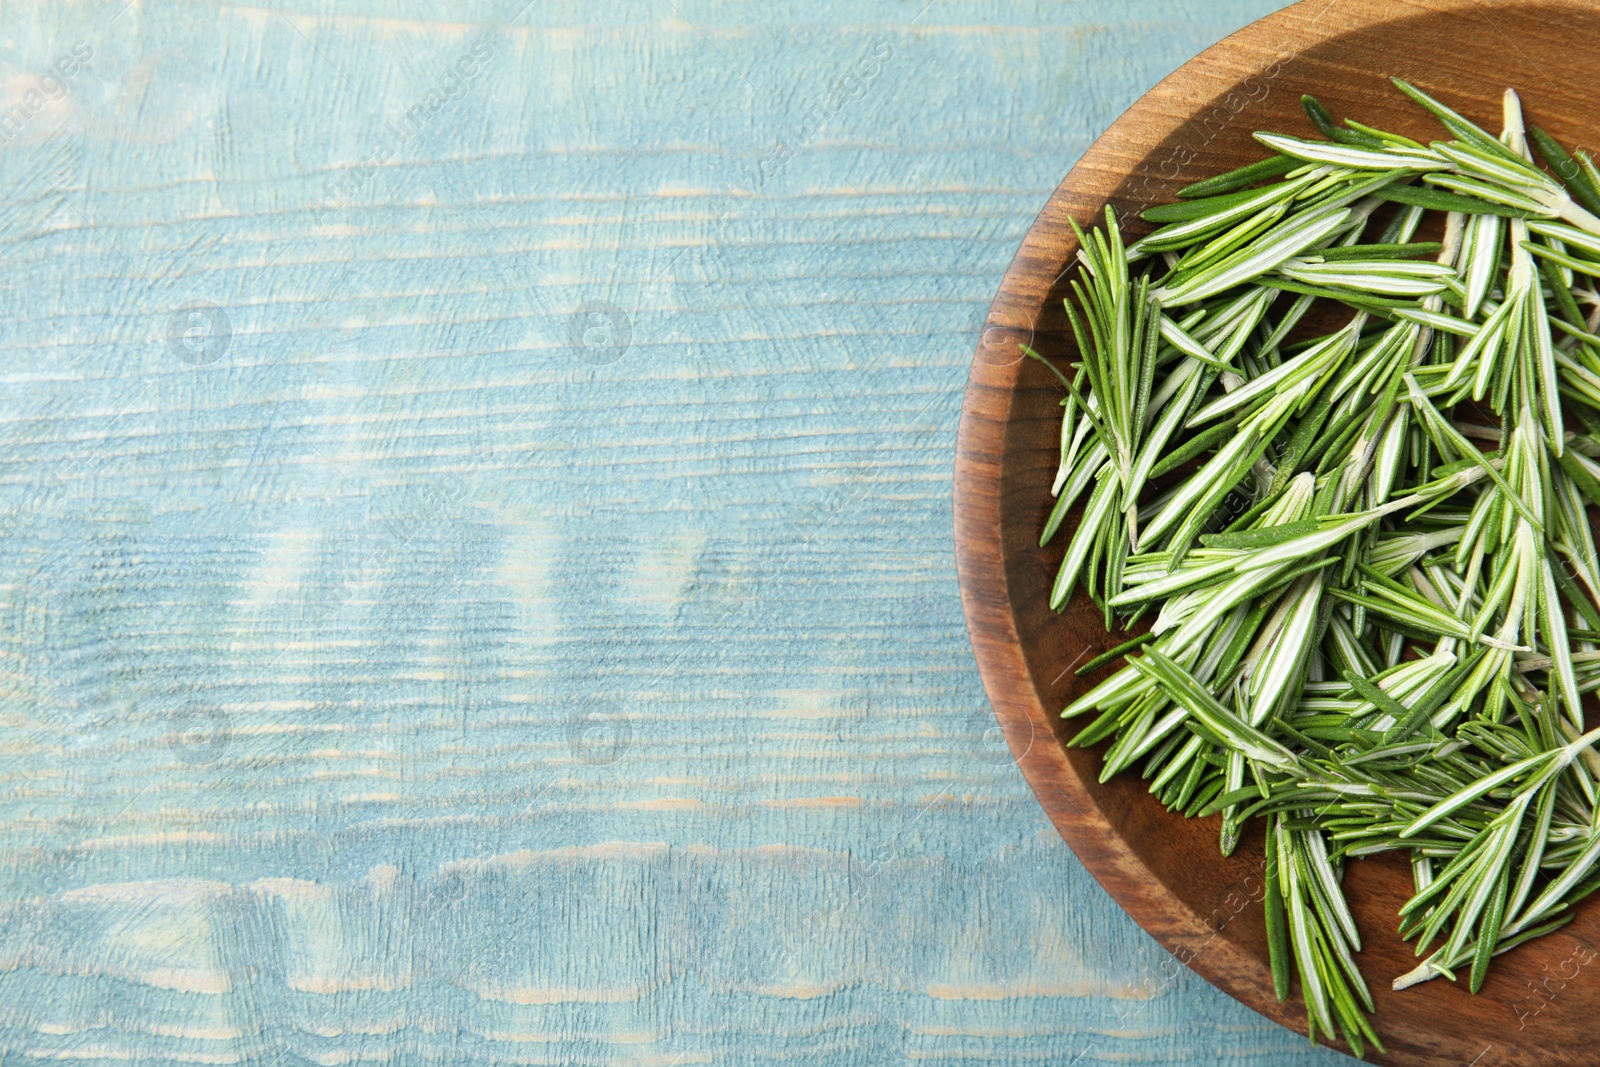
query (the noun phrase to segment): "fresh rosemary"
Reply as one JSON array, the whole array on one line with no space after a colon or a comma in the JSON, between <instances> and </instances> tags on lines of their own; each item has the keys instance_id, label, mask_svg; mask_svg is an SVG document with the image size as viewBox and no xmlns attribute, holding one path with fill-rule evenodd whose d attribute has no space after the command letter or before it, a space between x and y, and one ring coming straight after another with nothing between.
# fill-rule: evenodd
<instances>
[{"instance_id":1,"label":"fresh rosemary","mask_svg":"<svg viewBox=\"0 0 1600 1067\"><path fill-rule=\"evenodd\" d=\"M1079 356L1065 373L1059 468L1041 546L1071 528L1050 601L1060 611L1081 587L1114 629L1152 614L1148 630L1089 664L1122 666L1062 711L1066 718L1095 714L1073 743L1107 742L1102 778L1136 768L1165 806L1189 816L1219 814L1221 852L1231 854L1248 819L1264 818L1270 879L1265 904L1275 988L1282 999L1297 975L1312 1036L1342 1034L1357 1055L1372 1041L1372 999L1355 959L1361 943L1340 885L1348 859L1402 849L1410 858L1416 890L1397 918L1422 960L1395 989L1464 970L1477 993L1493 956L1570 921L1573 903L1600 887L1600 730L1585 731L1583 695L1600 688L1600 566L1586 510L1600 494L1600 169L1541 131L1526 132L1516 92L1507 90L1498 137L1409 84L1395 82L1449 132L1428 144L1332 116L1310 96L1304 109L1323 139L1257 133L1272 157L1185 188L1177 202L1144 212L1154 230L1126 245L1114 214L1079 240L1078 271L1065 304Z\"/></svg>"}]
</instances>

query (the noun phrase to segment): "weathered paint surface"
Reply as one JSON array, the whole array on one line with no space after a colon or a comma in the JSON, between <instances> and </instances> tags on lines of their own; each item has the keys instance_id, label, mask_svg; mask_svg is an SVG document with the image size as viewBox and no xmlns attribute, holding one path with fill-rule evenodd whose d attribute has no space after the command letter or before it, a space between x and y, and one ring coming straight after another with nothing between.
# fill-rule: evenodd
<instances>
[{"instance_id":1,"label":"weathered paint surface","mask_svg":"<svg viewBox=\"0 0 1600 1067\"><path fill-rule=\"evenodd\" d=\"M993 733L955 597L948 496L955 423L976 328L1019 238L1054 184L1097 132L1163 73L1278 0L1022 3L964 0L752 4L271 0L259 4L0 1L0 669L0 1062L732 1064L1332 1062L1174 965L1094 884L1049 827Z\"/></svg>"}]
</instances>

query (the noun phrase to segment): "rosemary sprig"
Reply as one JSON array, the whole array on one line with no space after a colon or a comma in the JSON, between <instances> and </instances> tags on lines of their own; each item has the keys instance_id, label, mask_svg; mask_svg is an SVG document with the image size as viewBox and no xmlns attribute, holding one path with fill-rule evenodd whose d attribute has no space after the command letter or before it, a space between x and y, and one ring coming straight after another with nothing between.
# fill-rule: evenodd
<instances>
[{"instance_id":1,"label":"rosemary sprig","mask_svg":"<svg viewBox=\"0 0 1600 1067\"><path fill-rule=\"evenodd\" d=\"M1416 890L1397 918L1422 961L1394 987L1464 973L1477 992L1495 956L1559 926L1600 882L1599 731L1583 732L1582 697L1600 689L1600 565L1586 513L1600 495L1600 170L1541 130L1525 131L1519 98L1507 90L1497 137L1414 86L1396 81L1449 135L1427 144L1330 115L1313 97L1303 101L1317 138L1261 132L1269 158L1190 186L1142 216L1156 228L1130 245L1109 207L1102 227L1083 233L1066 307L1077 358L1057 371L1064 391L1060 456L1041 546L1054 540L1081 503L1050 598L1059 611L1083 588L1113 628L1154 613L1147 632L1125 638L1078 673L1123 664L1064 709L1063 717L1094 715L1073 743L1105 744L1103 777L1136 768L1164 804L1188 817L1219 814L1219 847L1231 853L1248 818L1266 818L1269 879L1264 902L1275 989L1282 999L1298 981L1313 1036L1340 1034L1357 1053L1378 1039L1366 1018L1373 1002L1355 960L1361 944L1340 887L1347 861L1392 850L1411 856ZM1321 335L1304 329L1314 304L1344 306L1343 324ZM1428 215L1444 214L1441 240L1417 240Z\"/></svg>"}]
</instances>

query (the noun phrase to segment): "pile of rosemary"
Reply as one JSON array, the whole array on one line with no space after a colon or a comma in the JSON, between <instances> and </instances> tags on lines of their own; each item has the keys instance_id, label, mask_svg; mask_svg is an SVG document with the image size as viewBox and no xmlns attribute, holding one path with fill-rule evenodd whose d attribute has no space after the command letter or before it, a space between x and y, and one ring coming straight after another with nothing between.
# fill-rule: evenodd
<instances>
[{"instance_id":1,"label":"pile of rosemary","mask_svg":"<svg viewBox=\"0 0 1600 1067\"><path fill-rule=\"evenodd\" d=\"M1148 632L1091 661L1080 674L1126 657L1122 667L1064 710L1065 718L1098 712L1073 743L1108 742L1102 778L1136 768L1163 804L1188 816L1221 814L1221 852L1232 852L1247 818L1264 817L1269 875L1265 904L1274 982L1281 1000L1297 974L1313 1037L1341 1032L1358 1056L1373 1034L1371 996L1353 957L1361 944L1340 884L1347 859L1404 849L1416 888L1398 917L1422 960L1395 988L1466 970L1476 993L1493 956L1570 921L1573 903L1600 887L1600 758L1584 725L1582 694L1600 687L1600 568L1585 507L1600 500L1600 170L1523 121L1517 94L1508 90L1498 138L1407 83L1395 82L1451 135L1427 144L1348 120L1341 126L1310 96L1305 110L1325 140L1258 133L1270 158L1183 189L1179 201L1143 213L1154 232L1126 245L1113 214L1081 243L1067 307L1079 354L1068 372L1055 500L1040 545L1056 537L1074 503L1083 502L1051 595L1057 610L1082 586L1113 628L1152 614Z\"/></svg>"}]
</instances>

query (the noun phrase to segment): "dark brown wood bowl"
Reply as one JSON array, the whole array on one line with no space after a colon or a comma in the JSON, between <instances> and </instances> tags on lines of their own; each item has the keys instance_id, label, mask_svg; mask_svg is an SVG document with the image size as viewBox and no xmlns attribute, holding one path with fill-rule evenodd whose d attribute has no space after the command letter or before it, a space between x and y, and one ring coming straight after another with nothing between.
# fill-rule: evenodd
<instances>
[{"instance_id":1,"label":"dark brown wood bowl","mask_svg":"<svg viewBox=\"0 0 1600 1067\"><path fill-rule=\"evenodd\" d=\"M1388 83L1401 76L1492 129L1498 129L1501 93L1509 85L1522 93L1527 119L1571 146L1600 147L1600 4L1575 0L1306 0L1241 30L1190 61L1146 94L1102 135L1064 179L1029 231L991 307L966 389L955 468L955 530L961 588L969 631L986 689L1020 767L1059 832L1114 900L1182 962L1249 1007L1303 1033L1306 1023L1299 995L1281 1005L1273 995L1261 908L1263 854L1259 830L1226 860L1217 853L1217 819L1186 820L1163 809L1131 771L1099 785L1099 750L1065 749L1063 742L1084 723L1063 723L1058 711L1113 667L1079 679L1072 669L1127 636L1106 632L1097 609L1082 592L1060 616L1048 609L1048 591L1075 518L1047 550L1037 547L1057 460L1060 388L1048 371L1019 352L1023 342L1061 362L1075 355L1061 304L1066 270L1078 248L1066 220L1093 226L1109 202L1138 234L1137 211L1172 199L1177 187L1265 156L1250 135L1260 129L1316 136L1300 109L1299 94L1312 91L1334 112L1427 141L1447 135ZM1411 891L1409 867L1397 857L1352 862L1345 881L1365 947L1358 959L1376 998L1375 1026L1388 1051L1368 1058L1390 1064L1600 1064L1600 902L1589 900L1565 929L1499 957L1479 995L1442 979L1396 993L1388 982L1416 965L1413 948L1396 935L1397 910Z\"/></svg>"}]
</instances>

